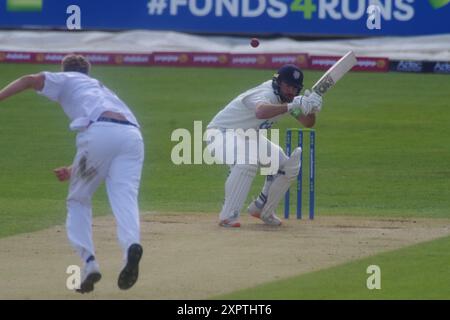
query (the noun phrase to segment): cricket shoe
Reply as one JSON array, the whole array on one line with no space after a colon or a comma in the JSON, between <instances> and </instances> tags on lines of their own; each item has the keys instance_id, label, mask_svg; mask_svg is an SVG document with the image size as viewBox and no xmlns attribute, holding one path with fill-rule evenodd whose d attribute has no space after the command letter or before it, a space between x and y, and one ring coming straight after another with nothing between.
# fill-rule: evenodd
<instances>
[{"instance_id":1,"label":"cricket shoe","mask_svg":"<svg viewBox=\"0 0 450 320\"><path fill-rule=\"evenodd\" d=\"M94 260L91 260L84 265L82 273L82 280L79 289L76 289L77 292L84 294L84 293L88 293L94 290L94 284L100 281L101 277L102 277L100 272L98 263Z\"/></svg>"},{"instance_id":2,"label":"cricket shoe","mask_svg":"<svg viewBox=\"0 0 450 320\"><path fill-rule=\"evenodd\" d=\"M125 266L119 275L118 280L118 287L122 290L126 290L130 288L135 284L138 279L139 271L139 263L143 253L143 249L141 245L137 244L132 244L128 250L127 258L127 262Z\"/></svg>"},{"instance_id":3,"label":"cricket shoe","mask_svg":"<svg viewBox=\"0 0 450 320\"><path fill-rule=\"evenodd\" d=\"M235 219L224 219L226 220L222 220L219 222L219 226L229 228L239 228L241 225L239 221Z\"/></svg>"},{"instance_id":4,"label":"cricket shoe","mask_svg":"<svg viewBox=\"0 0 450 320\"><path fill-rule=\"evenodd\" d=\"M258 206L257 204L257 200L255 200L248 206L247 210L248 212L251 216L259 218L259 216L262 211L263 207Z\"/></svg>"},{"instance_id":5,"label":"cricket shoe","mask_svg":"<svg viewBox=\"0 0 450 320\"><path fill-rule=\"evenodd\" d=\"M248 212L251 216L259 219L263 221L265 224L273 226L280 226L282 223L281 219L278 218L275 214L275 212L273 212L268 216L264 217L261 215L262 209L261 209L256 205L256 201L254 201L249 205L248 210Z\"/></svg>"}]
</instances>

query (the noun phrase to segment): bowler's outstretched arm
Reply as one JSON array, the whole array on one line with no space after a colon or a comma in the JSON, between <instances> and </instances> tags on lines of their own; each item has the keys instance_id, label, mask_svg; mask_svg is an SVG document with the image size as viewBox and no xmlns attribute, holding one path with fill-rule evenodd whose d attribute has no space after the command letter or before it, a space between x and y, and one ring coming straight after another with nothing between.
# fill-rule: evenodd
<instances>
[{"instance_id":1,"label":"bowler's outstretched arm","mask_svg":"<svg viewBox=\"0 0 450 320\"><path fill-rule=\"evenodd\" d=\"M0 91L0 101L4 100L27 89L33 89L39 91L43 89L45 81L45 76L42 74L32 74L26 75L21 77L14 81L9 84Z\"/></svg>"}]
</instances>

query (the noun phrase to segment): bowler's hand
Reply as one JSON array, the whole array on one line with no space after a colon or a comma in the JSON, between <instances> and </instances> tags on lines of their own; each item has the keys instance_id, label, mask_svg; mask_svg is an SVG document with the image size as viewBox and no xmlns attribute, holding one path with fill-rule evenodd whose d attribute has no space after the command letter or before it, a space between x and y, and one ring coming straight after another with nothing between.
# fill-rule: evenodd
<instances>
[{"instance_id":1,"label":"bowler's hand","mask_svg":"<svg viewBox=\"0 0 450 320\"><path fill-rule=\"evenodd\" d=\"M67 166L69 167L63 167L57 168L53 170L57 178L61 183L70 179L72 170L71 166Z\"/></svg>"}]
</instances>

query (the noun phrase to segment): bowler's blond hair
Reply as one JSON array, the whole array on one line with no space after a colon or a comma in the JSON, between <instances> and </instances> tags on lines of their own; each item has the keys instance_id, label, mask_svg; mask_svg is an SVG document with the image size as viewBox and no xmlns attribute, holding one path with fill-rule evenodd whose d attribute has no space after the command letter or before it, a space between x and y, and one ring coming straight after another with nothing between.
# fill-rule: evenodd
<instances>
[{"instance_id":1,"label":"bowler's blond hair","mask_svg":"<svg viewBox=\"0 0 450 320\"><path fill-rule=\"evenodd\" d=\"M83 73L85 74L89 74L91 66L90 62L83 56L81 55L71 54L64 57L61 63L63 72L70 72L70 71Z\"/></svg>"}]
</instances>

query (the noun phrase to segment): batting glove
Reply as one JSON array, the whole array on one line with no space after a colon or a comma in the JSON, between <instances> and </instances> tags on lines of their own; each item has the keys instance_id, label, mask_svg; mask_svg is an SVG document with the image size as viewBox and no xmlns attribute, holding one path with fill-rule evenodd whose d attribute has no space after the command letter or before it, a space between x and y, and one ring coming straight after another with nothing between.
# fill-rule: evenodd
<instances>
[{"instance_id":1,"label":"batting glove","mask_svg":"<svg viewBox=\"0 0 450 320\"><path fill-rule=\"evenodd\" d=\"M297 117L301 112L303 115L307 115L311 113L315 113L320 112L322 105L322 97L316 93L307 91L304 96L299 96L295 97L293 101L287 105L289 111L293 116Z\"/></svg>"}]
</instances>

